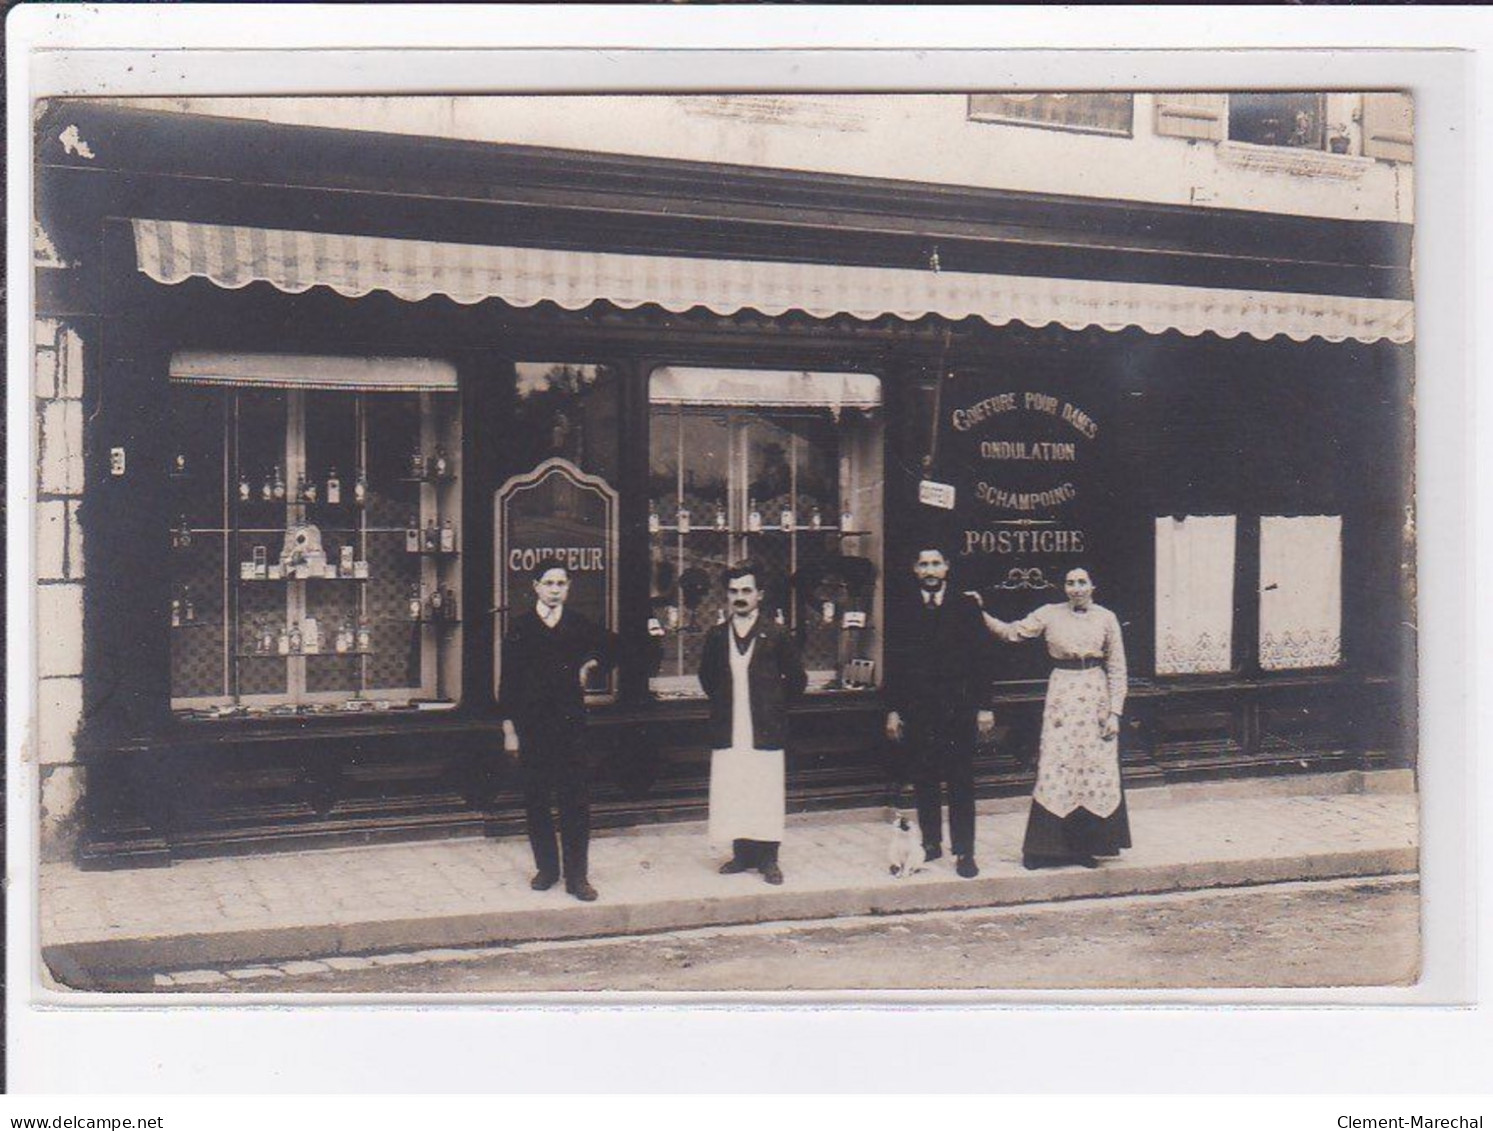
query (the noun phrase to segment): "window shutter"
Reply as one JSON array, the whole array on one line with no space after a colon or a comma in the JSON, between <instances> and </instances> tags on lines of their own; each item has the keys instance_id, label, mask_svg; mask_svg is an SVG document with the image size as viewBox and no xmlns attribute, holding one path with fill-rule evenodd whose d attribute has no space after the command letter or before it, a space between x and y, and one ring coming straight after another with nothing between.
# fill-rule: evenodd
<instances>
[{"instance_id":1,"label":"window shutter","mask_svg":"<svg viewBox=\"0 0 1493 1131\"><path fill-rule=\"evenodd\" d=\"M1156 95L1156 131L1158 135L1217 141L1223 140L1226 135L1227 109L1227 96L1222 94L1180 94L1169 93Z\"/></svg>"},{"instance_id":2,"label":"window shutter","mask_svg":"<svg viewBox=\"0 0 1493 1131\"><path fill-rule=\"evenodd\" d=\"M1407 162L1413 160L1413 101L1410 95L1398 93L1376 93L1363 95L1363 155L1384 160Z\"/></svg>"}]
</instances>

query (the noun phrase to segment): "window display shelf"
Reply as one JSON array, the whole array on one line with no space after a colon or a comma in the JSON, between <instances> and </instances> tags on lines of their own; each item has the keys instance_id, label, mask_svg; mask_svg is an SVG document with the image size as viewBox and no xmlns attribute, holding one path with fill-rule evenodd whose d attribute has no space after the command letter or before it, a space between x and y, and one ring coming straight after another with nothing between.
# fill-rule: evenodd
<instances>
[{"instance_id":1,"label":"window display shelf","mask_svg":"<svg viewBox=\"0 0 1493 1131\"><path fill-rule=\"evenodd\" d=\"M339 651L334 650L313 652L297 651L282 653L278 651L266 652L241 650L235 653L238 658L260 660L285 660L297 658L332 658L343 659L377 655L378 653L371 649Z\"/></svg>"}]
</instances>

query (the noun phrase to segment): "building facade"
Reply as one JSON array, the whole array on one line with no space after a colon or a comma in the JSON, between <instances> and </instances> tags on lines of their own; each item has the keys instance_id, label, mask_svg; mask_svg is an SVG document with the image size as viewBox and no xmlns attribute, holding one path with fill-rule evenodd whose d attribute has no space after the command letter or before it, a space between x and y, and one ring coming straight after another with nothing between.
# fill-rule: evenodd
<instances>
[{"instance_id":1,"label":"building facade","mask_svg":"<svg viewBox=\"0 0 1493 1131\"><path fill-rule=\"evenodd\" d=\"M790 805L809 808L879 803L898 779L879 696L888 593L908 580L908 552L937 539L954 554L957 582L1011 616L1060 595L1063 570L1084 563L1125 628L1133 685L1121 750L1130 784L1413 764L1412 139L1407 98L1333 93L54 101L37 112L38 734L44 851L96 865L151 864L200 853L518 830L522 811L500 756L497 643L538 558L556 551L573 567L576 603L620 634L623 663L591 692L598 824L701 816L708 754L696 667L703 630L724 614L719 571L744 556L764 564L772 614L794 630L812 676L789 750ZM979 761L985 795L1028 790L1045 665L1035 650L1009 650L989 696L1001 725Z\"/></svg>"}]
</instances>

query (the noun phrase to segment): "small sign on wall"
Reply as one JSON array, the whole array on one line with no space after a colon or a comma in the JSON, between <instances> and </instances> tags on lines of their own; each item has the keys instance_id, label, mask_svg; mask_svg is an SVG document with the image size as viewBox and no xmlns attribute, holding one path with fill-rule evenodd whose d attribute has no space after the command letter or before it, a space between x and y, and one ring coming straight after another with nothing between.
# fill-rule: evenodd
<instances>
[{"instance_id":1,"label":"small sign on wall","mask_svg":"<svg viewBox=\"0 0 1493 1131\"><path fill-rule=\"evenodd\" d=\"M929 480L922 480L919 485L919 500L921 504L945 510L954 510L956 501L956 490L954 486Z\"/></svg>"}]
</instances>

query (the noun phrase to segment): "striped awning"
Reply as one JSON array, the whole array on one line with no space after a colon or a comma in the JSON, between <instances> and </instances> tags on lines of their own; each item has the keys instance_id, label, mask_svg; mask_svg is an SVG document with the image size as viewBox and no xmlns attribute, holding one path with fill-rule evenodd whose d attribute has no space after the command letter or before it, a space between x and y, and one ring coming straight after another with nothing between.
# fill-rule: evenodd
<instances>
[{"instance_id":1,"label":"striped awning","mask_svg":"<svg viewBox=\"0 0 1493 1131\"><path fill-rule=\"evenodd\" d=\"M322 285L351 298L382 291L413 302L440 295L468 305L493 297L522 308L548 301L574 311L601 300L627 310L652 304L677 313L700 307L725 315L748 309L773 316L797 310L822 319L843 314L867 321L889 315L911 321L933 314L956 321L974 316L996 326L1017 322L1036 327L1055 323L1072 330L1094 327L1237 337L1409 342L1413 336L1413 305L1410 301L1156 284L807 263L678 257L477 245L137 219L134 228L139 270L160 283L175 284L196 277L230 289L261 281L291 294Z\"/></svg>"}]
</instances>

